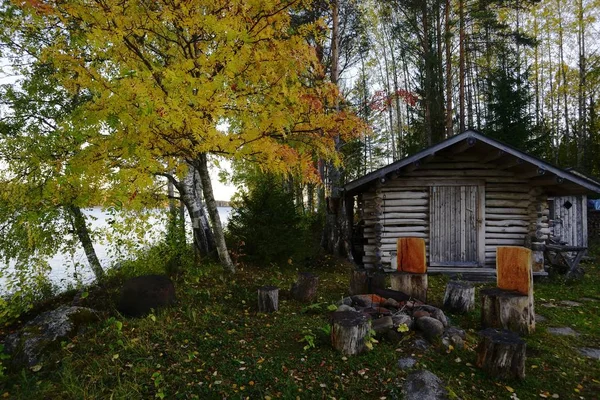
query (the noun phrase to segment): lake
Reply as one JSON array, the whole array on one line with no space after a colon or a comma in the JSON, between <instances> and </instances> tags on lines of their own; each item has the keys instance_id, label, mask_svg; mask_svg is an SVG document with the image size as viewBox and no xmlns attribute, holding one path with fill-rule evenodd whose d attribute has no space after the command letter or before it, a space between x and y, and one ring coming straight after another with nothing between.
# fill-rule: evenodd
<instances>
[{"instance_id":1,"label":"lake","mask_svg":"<svg viewBox=\"0 0 600 400\"><path fill-rule=\"evenodd\" d=\"M78 280L84 283L91 283L94 279L93 273L89 267L83 249L79 248L73 255L61 253L56 254L48 260L49 264L52 268L49 274L50 281L59 288L64 288L71 284L75 284ZM92 230L107 228L112 217L107 213L98 208L92 208L83 210L86 216L91 229ZM102 265L105 269L110 267L116 260L116 245L109 243L100 243L94 242L94 248L99 259ZM160 239L165 231L164 223L161 219L155 218L152 231L146 234L146 239L149 244ZM231 207L219 207L218 209L222 224L226 225L231 212ZM0 294L4 294L5 279L0 276ZM190 226L189 219L186 226Z\"/></svg>"}]
</instances>

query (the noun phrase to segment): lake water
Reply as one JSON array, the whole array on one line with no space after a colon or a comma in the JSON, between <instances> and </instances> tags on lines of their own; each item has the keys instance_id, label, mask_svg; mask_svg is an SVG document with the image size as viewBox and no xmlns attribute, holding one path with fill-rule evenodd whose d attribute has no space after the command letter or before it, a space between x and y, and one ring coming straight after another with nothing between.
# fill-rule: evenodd
<instances>
[{"instance_id":1,"label":"lake water","mask_svg":"<svg viewBox=\"0 0 600 400\"><path fill-rule=\"evenodd\" d=\"M56 254L48 260L51 270L49 274L50 281L59 288L64 288L79 281L83 283L90 283L94 280L94 276L88 265L86 257L82 248L78 248L73 255L60 253ZM102 265L105 269L110 267L117 259L118 250L114 244L108 243L100 243L94 242L94 248L99 259ZM92 231L99 229L107 228L112 217L108 213L104 212L99 208L93 208L84 210L89 224ZM147 232L145 239L147 244L151 244L162 237L165 231L164 219L156 218L151 219L152 227L151 231ZM231 207L218 207L222 225L226 225L231 212ZM5 293L5 279L0 276L0 294Z\"/></svg>"}]
</instances>

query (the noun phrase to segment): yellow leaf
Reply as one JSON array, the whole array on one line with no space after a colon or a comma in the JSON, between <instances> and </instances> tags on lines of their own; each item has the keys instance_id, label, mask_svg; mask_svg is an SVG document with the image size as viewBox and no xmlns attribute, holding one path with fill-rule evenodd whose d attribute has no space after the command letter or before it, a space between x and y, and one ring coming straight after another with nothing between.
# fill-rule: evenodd
<instances>
[{"instance_id":1,"label":"yellow leaf","mask_svg":"<svg viewBox=\"0 0 600 400\"><path fill-rule=\"evenodd\" d=\"M42 369L42 365L41 364L37 364L33 366L32 365L31 369L33 372L37 372L41 370Z\"/></svg>"},{"instance_id":2,"label":"yellow leaf","mask_svg":"<svg viewBox=\"0 0 600 400\"><path fill-rule=\"evenodd\" d=\"M515 392L514 391L514 390L513 388L509 386L505 386L506 390L507 390L511 393Z\"/></svg>"}]
</instances>

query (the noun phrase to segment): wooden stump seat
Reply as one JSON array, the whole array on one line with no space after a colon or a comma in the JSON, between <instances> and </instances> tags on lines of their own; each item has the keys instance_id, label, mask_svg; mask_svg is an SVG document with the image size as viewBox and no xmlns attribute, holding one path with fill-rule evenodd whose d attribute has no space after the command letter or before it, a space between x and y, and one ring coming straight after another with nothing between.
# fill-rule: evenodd
<instances>
[{"instance_id":1,"label":"wooden stump seat","mask_svg":"<svg viewBox=\"0 0 600 400\"><path fill-rule=\"evenodd\" d=\"M524 340L520 338L518 334L505 330L497 330L489 328L479 332L480 340L477 349L476 365L485 371L495 379L523 379L525 376L526 344Z\"/></svg>"},{"instance_id":2,"label":"wooden stump seat","mask_svg":"<svg viewBox=\"0 0 600 400\"><path fill-rule=\"evenodd\" d=\"M331 330L331 338L332 346L337 350L341 352L345 355L355 355L367 350L365 339L371 328L371 320L364 313L353 311L338 311L331 314L332 327Z\"/></svg>"},{"instance_id":3,"label":"wooden stump seat","mask_svg":"<svg viewBox=\"0 0 600 400\"><path fill-rule=\"evenodd\" d=\"M279 288L274 286L264 286L258 289L258 312L268 313L274 312L278 310L278 302Z\"/></svg>"}]
</instances>

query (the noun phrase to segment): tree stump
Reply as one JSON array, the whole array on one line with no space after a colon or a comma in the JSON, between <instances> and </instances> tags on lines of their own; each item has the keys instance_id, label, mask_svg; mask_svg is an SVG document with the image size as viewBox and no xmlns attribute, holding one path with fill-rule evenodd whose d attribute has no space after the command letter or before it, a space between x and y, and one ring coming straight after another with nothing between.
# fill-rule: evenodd
<instances>
[{"instance_id":1,"label":"tree stump","mask_svg":"<svg viewBox=\"0 0 600 400\"><path fill-rule=\"evenodd\" d=\"M522 379L525 377L526 343L516 333L504 330L499 331L494 329L489 328L480 332L480 341L477 348L477 354L476 365L485 371L494 378L507 379Z\"/></svg>"},{"instance_id":2,"label":"tree stump","mask_svg":"<svg viewBox=\"0 0 600 400\"><path fill-rule=\"evenodd\" d=\"M331 338L332 346L337 350L341 352L345 355L356 355L366 350L365 338L371 328L371 321L364 313L353 311L340 311L331 313L332 326L331 333Z\"/></svg>"},{"instance_id":3,"label":"tree stump","mask_svg":"<svg viewBox=\"0 0 600 400\"><path fill-rule=\"evenodd\" d=\"M318 276L308 272L303 272L298 274L298 278L296 282L292 284L291 291L292 298L299 301L304 302L311 302L316 298L319 278Z\"/></svg>"},{"instance_id":4,"label":"tree stump","mask_svg":"<svg viewBox=\"0 0 600 400\"><path fill-rule=\"evenodd\" d=\"M258 289L258 312L267 313L274 312L278 310L278 300L279 288L274 286L264 286Z\"/></svg>"},{"instance_id":5,"label":"tree stump","mask_svg":"<svg viewBox=\"0 0 600 400\"><path fill-rule=\"evenodd\" d=\"M466 282L454 281L450 281L446 287L443 306L446 310L457 313L465 313L473 310L475 301L475 291L473 286Z\"/></svg>"},{"instance_id":6,"label":"tree stump","mask_svg":"<svg viewBox=\"0 0 600 400\"><path fill-rule=\"evenodd\" d=\"M481 322L483 327L506 329L517 332L521 334L527 334L532 333L535 329L535 317L533 309L530 304L530 296L519 293L515 291L510 291L497 288L488 288L480 291L482 305L481 312Z\"/></svg>"},{"instance_id":7,"label":"tree stump","mask_svg":"<svg viewBox=\"0 0 600 400\"><path fill-rule=\"evenodd\" d=\"M366 270L362 269L363 270L355 270L351 271L350 280L350 285L349 292L350 296L369 293L369 278Z\"/></svg>"},{"instance_id":8,"label":"tree stump","mask_svg":"<svg viewBox=\"0 0 600 400\"><path fill-rule=\"evenodd\" d=\"M395 272L390 275L391 289L393 290L400 291L423 302L426 302L427 298L428 279L426 274L418 274L399 272Z\"/></svg>"}]
</instances>

